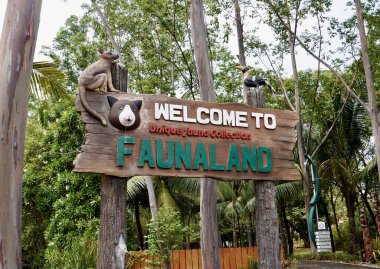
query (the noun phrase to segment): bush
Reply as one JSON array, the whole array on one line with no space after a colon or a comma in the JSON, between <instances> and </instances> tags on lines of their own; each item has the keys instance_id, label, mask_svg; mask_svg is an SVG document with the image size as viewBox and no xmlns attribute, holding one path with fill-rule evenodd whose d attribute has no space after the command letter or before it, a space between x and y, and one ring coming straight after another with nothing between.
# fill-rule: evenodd
<instances>
[{"instance_id":1,"label":"bush","mask_svg":"<svg viewBox=\"0 0 380 269\"><path fill-rule=\"evenodd\" d=\"M258 261L251 257L249 257L248 262L248 268L251 269L258 269L259 267Z\"/></svg>"},{"instance_id":2,"label":"bush","mask_svg":"<svg viewBox=\"0 0 380 269\"><path fill-rule=\"evenodd\" d=\"M48 247L45 252L45 268L63 269L84 268L89 269L96 268L97 252L97 238L89 238L83 237L81 238L74 238L66 249L60 250L55 246Z\"/></svg>"},{"instance_id":3,"label":"bush","mask_svg":"<svg viewBox=\"0 0 380 269\"><path fill-rule=\"evenodd\" d=\"M164 263L169 264L170 252L173 249L179 249L182 245L185 236L190 234L191 232L189 227L184 227L181 222L180 218L180 214L172 209L164 207L159 210L157 214L156 219L152 221L148 224L148 228L149 232L147 237L146 235L146 241L148 246L147 254L151 257L155 257L155 261L149 260L146 262L154 266L158 265L162 265Z\"/></svg>"}]
</instances>

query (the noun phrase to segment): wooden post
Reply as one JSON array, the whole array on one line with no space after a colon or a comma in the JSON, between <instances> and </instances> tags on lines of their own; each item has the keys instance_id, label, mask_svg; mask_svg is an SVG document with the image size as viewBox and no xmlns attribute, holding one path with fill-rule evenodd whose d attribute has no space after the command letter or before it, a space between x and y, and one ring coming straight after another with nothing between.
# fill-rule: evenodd
<instances>
[{"instance_id":1,"label":"wooden post","mask_svg":"<svg viewBox=\"0 0 380 269\"><path fill-rule=\"evenodd\" d=\"M207 178L201 178L201 203L200 207L201 223L201 244L202 268L213 269L220 268L219 253L219 232L217 214L217 193L216 189L217 187L215 179ZM191 0L191 30L194 48L197 70L200 88L200 96L203 101L215 102L215 93L209 54L208 53L207 35L203 7L203 0Z\"/></svg>"},{"instance_id":2,"label":"wooden post","mask_svg":"<svg viewBox=\"0 0 380 269\"><path fill-rule=\"evenodd\" d=\"M278 215L276 206L275 193L275 181L257 180L259 181L255 181L256 207L255 211L256 213L256 242L258 250L259 262L259 269L265 269L269 268L278 269L282 268L281 261L280 252L279 229ZM247 94L247 104L254 107L263 108L265 105L265 100L263 91L258 89L251 89Z\"/></svg>"},{"instance_id":3,"label":"wooden post","mask_svg":"<svg viewBox=\"0 0 380 269\"><path fill-rule=\"evenodd\" d=\"M39 24L41 5L41 0L8 0L0 43L0 159L0 256L0 269L6 269L21 268L21 201L24 146L30 83L36 40Z\"/></svg>"},{"instance_id":4,"label":"wooden post","mask_svg":"<svg viewBox=\"0 0 380 269\"><path fill-rule=\"evenodd\" d=\"M97 269L125 269L125 255L127 251L125 243L126 241L126 217L125 213L126 207L126 188L127 180L124 178L113 177L104 175L101 184L101 201L100 224L98 246ZM111 68L112 77L115 88L125 92L127 91L127 70L122 68L115 64L113 64Z\"/></svg>"}]
</instances>

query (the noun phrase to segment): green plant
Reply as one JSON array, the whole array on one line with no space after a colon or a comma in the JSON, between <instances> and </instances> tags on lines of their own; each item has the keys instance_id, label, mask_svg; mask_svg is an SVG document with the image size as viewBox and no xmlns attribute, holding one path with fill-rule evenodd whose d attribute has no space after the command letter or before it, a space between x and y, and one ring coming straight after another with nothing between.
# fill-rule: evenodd
<instances>
[{"instance_id":1,"label":"green plant","mask_svg":"<svg viewBox=\"0 0 380 269\"><path fill-rule=\"evenodd\" d=\"M90 238L82 237L80 238L73 238L71 242L67 248L62 250L55 246L51 246L46 249L45 254L45 268L65 269L82 268L96 268L97 250L97 238Z\"/></svg>"},{"instance_id":2,"label":"green plant","mask_svg":"<svg viewBox=\"0 0 380 269\"><path fill-rule=\"evenodd\" d=\"M376 261L379 261L380 259L380 238L376 237L375 239L371 240L371 244L373 252L373 255Z\"/></svg>"},{"instance_id":3,"label":"green plant","mask_svg":"<svg viewBox=\"0 0 380 269\"><path fill-rule=\"evenodd\" d=\"M257 269L259 268L259 264L257 260L256 261L253 257L249 257L248 260L248 269Z\"/></svg>"},{"instance_id":4,"label":"green plant","mask_svg":"<svg viewBox=\"0 0 380 269\"><path fill-rule=\"evenodd\" d=\"M317 258L317 260L325 260L334 261L347 262L351 262L360 261L360 260L359 256L354 255L344 252L340 251L336 251L335 253L332 252L318 253ZM311 256L310 249L299 249L298 248L292 257L293 260L307 260L311 258Z\"/></svg>"},{"instance_id":5,"label":"green plant","mask_svg":"<svg viewBox=\"0 0 380 269\"><path fill-rule=\"evenodd\" d=\"M127 255L126 256L126 264L125 268L127 269L131 268L136 264L142 262L146 256L147 255L145 251L128 251Z\"/></svg>"},{"instance_id":6,"label":"green plant","mask_svg":"<svg viewBox=\"0 0 380 269\"><path fill-rule=\"evenodd\" d=\"M186 235L189 235L191 231L189 227L184 227L181 222L180 218L180 214L172 209L173 208L163 207L158 212L155 220L153 220L148 224L148 228L149 232L146 238L147 243L149 247L147 253L150 257L154 257L154 260L148 259L145 261L149 264L153 266L158 266L164 263L166 264L167 268L170 268L170 251L173 249L177 249L181 246Z\"/></svg>"}]
</instances>

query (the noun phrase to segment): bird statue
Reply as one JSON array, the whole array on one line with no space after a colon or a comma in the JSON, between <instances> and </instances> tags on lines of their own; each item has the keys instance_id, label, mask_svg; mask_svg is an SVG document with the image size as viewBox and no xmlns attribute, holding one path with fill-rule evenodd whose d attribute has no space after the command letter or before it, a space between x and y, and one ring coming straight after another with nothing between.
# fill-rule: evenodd
<instances>
[{"instance_id":1,"label":"bird statue","mask_svg":"<svg viewBox=\"0 0 380 269\"><path fill-rule=\"evenodd\" d=\"M243 82L245 86L252 88L258 88L262 86L267 86L274 94L275 90L271 84L270 84L266 78L258 77L253 76L251 73L252 69L251 71L248 67L242 66L236 66L235 68L238 70L242 71L243 75Z\"/></svg>"}]
</instances>

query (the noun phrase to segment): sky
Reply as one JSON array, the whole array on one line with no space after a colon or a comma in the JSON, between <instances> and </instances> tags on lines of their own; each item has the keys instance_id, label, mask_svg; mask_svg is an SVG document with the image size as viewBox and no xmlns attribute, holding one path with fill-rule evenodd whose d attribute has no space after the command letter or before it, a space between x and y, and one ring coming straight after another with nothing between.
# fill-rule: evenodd
<instances>
[{"instance_id":1,"label":"sky","mask_svg":"<svg viewBox=\"0 0 380 269\"><path fill-rule=\"evenodd\" d=\"M72 15L77 15L79 16L83 14L81 7L82 3L90 3L90 0L43 0L42 5L39 28L38 34L35 54L34 61L46 60L40 53L42 46L51 45L53 39L58 31L64 24L67 19ZM0 0L0 30L2 28L7 4L8 0Z\"/></svg>"},{"instance_id":2,"label":"sky","mask_svg":"<svg viewBox=\"0 0 380 269\"><path fill-rule=\"evenodd\" d=\"M34 61L47 60L40 52L43 46L50 46L59 29L63 26L67 18L72 15L77 15L79 16L83 14L81 7L82 3L90 3L90 0L43 0L41 13L39 30L38 34L35 54ZM347 1L337 0L333 0L333 4L331 13L336 17L341 20L353 13L347 9L346 4ZM298 64L299 69L316 68L317 64L311 57L306 55L306 53L299 49L297 57L301 57L297 64ZM0 0L0 29L2 29L7 2L7 0ZM264 30L261 35L268 35L266 36L261 36L265 42L266 41L270 40L272 35ZM290 61L288 58L285 62L285 69L290 69ZM237 46L232 45L233 54L238 54ZM314 63L312 65L310 60Z\"/></svg>"}]
</instances>

